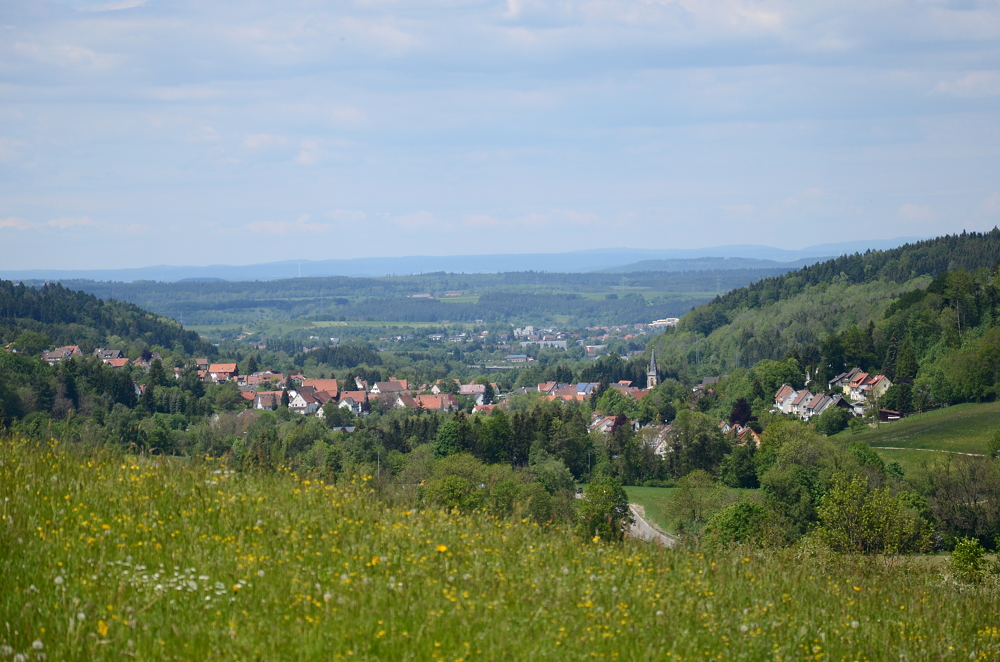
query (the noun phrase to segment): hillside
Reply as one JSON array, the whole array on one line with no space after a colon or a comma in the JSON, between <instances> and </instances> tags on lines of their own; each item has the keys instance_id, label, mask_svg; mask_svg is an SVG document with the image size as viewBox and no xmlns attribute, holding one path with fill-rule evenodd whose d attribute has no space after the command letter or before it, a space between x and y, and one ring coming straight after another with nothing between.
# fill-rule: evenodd
<instances>
[{"instance_id":1,"label":"hillside","mask_svg":"<svg viewBox=\"0 0 1000 662\"><path fill-rule=\"evenodd\" d=\"M842 366L853 363L880 369L895 333L898 344L911 335L919 363L940 359L943 352L960 350L978 335L966 333L971 328L984 325L978 336L994 323L991 311L995 308L993 270L1000 256L1000 229L984 233L965 233L914 243L890 250L844 256L735 289L686 314L676 329L659 338L655 344L660 365L668 373L692 379L729 372L740 366L749 366L763 359L778 359L791 355L820 379L837 373ZM934 283L934 296L915 295L900 299L902 305L890 310L892 302L908 292L927 289ZM962 308L954 334L947 330L952 314ZM985 392L950 397L945 400L985 397ZM965 319L965 310L976 309L974 324Z\"/></svg>"},{"instance_id":2,"label":"hillside","mask_svg":"<svg viewBox=\"0 0 1000 662\"><path fill-rule=\"evenodd\" d=\"M335 484L289 473L235 472L219 463L121 455L0 440L0 514L6 531L0 538L0 616L11 625L0 633L4 658L39 660L216 659L492 660L578 659L666 660L739 659L894 659L905 649L911 659L951 658L957 649L963 659L995 659L999 653L996 601L977 590L958 590L940 579L940 567L929 558L888 565L850 557L833 560L795 550L671 551L640 543L585 542L560 528L517 519L500 520L478 512L468 515L384 500L367 479Z\"/></svg>"},{"instance_id":3,"label":"hillside","mask_svg":"<svg viewBox=\"0 0 1000 662\"><path fill-rule=\"evenodd\" d=\"M142 350L158 346L181 354L210 356L217 353L215 347L201 340L196 333L186 330L177 322L152 313L133 304L113 300L103 301L90 294L69 289L59 284L47 284L34 288L0 279L0 346L20 340L31 344L29 354L56 345L79 345L85 354L99 347L111 345L124 350L137 345ZM34 334L29 339L24 333Z\"/></svg>"}]
</instances>

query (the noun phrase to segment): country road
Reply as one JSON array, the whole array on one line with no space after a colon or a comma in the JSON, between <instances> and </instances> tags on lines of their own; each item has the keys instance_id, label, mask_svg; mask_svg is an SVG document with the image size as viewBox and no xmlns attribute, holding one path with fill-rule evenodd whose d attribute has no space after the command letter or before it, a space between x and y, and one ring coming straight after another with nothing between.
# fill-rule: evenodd
<instances>
[{"instance_id":1,"label":"country road","mask_svg":"<svg viewBox=\"0 0 1000 662\"><path fill-rule=\"evenodd\" d=\"M644 507L637 504L628 504L634 518L634 522L629 528L628 535L638 539L650 542L654 542L662 546L673 548L679 544L679 539L663 531L658 527L648 522L644 517Z\"/></svg>"}]
</instances>

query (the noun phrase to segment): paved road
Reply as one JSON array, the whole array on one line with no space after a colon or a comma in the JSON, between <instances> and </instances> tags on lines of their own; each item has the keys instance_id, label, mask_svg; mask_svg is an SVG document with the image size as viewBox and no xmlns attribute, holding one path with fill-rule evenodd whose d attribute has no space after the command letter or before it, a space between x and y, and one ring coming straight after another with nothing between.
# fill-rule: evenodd
<instances>
[{"instance_id":1,"label":"paved road","mask_svg":"<svg viewBox=\"0 0 1000 662\"><path fill-rule=\"evenodd\" d=\"M679 539L664 532L648 522L644 518L644 511L643 507L636 504L629 504L634 520L633 525L629 528L628 535L645 541L654 542L665 547L672 548L679 544Z\"/></svg>"}]
</instances>

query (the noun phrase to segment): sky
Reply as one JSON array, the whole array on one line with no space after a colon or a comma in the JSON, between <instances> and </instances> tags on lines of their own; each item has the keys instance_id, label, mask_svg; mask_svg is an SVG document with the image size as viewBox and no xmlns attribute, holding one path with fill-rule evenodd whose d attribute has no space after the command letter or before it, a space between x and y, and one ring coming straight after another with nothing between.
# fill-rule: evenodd
<instances>
[{"instance_id":1,"label":"sky","mask_svg":"<svg viewBox=\"0 0 1000 662\"><path fill-rule=\"evenodd\" d=\"M336 1L0 0L0 269L137 267L151 265L251 264L279 260L386 256L553 252L609 247L698 248L740 243L796 248L823 243L986 230L1000 223L1000 0L346 0Z\"/></svg>"}]
</instances>

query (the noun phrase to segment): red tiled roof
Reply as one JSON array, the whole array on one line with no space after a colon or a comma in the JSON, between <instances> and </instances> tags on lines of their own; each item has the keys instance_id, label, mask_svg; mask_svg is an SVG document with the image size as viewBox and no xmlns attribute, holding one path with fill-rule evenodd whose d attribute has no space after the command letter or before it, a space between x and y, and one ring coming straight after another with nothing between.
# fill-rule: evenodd
<instances>
[{"instance_id":1,"label":"red tiled roof","mask_svg":"<svg viewBox=\"0 0 1000 662\"><path fill-rule=\"evenodd\" d=\"M207 372L212 373L226 373L235 374L237 371L237 363L228 363L224 364L211 364Z\"/></svg>"}]
</instances>

